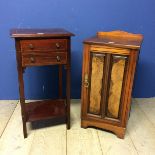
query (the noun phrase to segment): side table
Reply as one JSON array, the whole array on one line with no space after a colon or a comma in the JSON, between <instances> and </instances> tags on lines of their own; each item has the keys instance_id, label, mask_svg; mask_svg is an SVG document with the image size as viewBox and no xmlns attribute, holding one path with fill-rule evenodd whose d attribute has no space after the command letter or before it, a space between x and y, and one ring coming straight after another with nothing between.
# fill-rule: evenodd
<instances>
[{"instance_id":1,"label":"side table","mask_svg":"<svg viewBox=\"0 0 155 155\"><path fill-rule=\"evenodd\" d=\"M66 118L67 128L68 130L70 127L70 80L71 58L70 44L71 36L75 35L63 29L11 29L10 33L11 37L15 39L16 52L17 66L18 73L19 89L21 109L22 118L23 124L23 128L24 138L28 137L27 136L26 122L31 122L39 120L50 119L60 117ZM40 101L32 102L25 104L24 85L23 74L26 67L35 66L44 66L47 65L59 65L59 98L55 100L44 100ZM64 64L66 71L66 97L64 100L62 97L62 67Z\"/></svg>"}]
</instances>

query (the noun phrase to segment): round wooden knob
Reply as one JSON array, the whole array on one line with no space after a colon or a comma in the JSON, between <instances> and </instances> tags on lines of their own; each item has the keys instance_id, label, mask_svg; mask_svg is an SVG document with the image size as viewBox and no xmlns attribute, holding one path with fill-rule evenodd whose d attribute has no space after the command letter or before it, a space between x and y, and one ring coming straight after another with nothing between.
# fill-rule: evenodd
<instances>
[{"instance_id":1,"label":"round wooden knob","mask_svg":"<svg viewBox=\"0 0 155 155\"><path fill-rule=\"evenodd\" d=\"M34 57L30 57L31 64L32 63L36 62L35 61L35 58Z\"/></svg>"},{"instance_id":2,"label":"round wooden knob","mask_svg":"<svg viewBox=\"0 0 155 155\"><path fill-rule=\"evenodd\" d=\"M34 48L33 44L29 44L29 48L31 49L35 49Z\"/></svg>"},{"instance_id":3,"label":"round wooden knob","mask_svg":"<svg viewBox=\"0 0 155 155\"><path fill-rule=\"evenodd\" d=\"M60 47L60 44L58 43L55 44L57 49L61 48Z\"/></svg>"},{"instance_id":4,"label":"round wooden knob","mask_svg":"<svg viewBox=\"0 0 155 155\"><path fill-rule=\"evenodd\" d=\"M62 61L61 60L60 56L58 56L56 57L57 61L58 62Z\"/></svg>"}]
</instances>

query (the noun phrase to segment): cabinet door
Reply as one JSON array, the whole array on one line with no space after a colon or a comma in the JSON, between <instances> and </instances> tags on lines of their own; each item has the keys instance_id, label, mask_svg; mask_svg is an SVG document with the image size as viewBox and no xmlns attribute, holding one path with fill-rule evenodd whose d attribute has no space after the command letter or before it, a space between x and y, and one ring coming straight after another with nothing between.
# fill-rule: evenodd
<instances>
[{"instance_id":1,"label":"cabinet door","mask_svg":"<svg viewBox=\"0 0 155 155\"><path fill-rule=\"evenodd\" d=\"M88 92L83 94L83 98L85 98L83 106L84 106L84 112L87 116L88 117L95 117L103 119L105 119L108 121L112 121L117 120L117 122L120 121L121 118L120 118L122 106L122 98L124 91L124 87L127 64L128 64L128 56L124 55L100 52L96 52L90 51L88 55L88 60L90 60L84 63L87 65L85 65L87 69L84 68L83 86L83 90L87 90L85 91Z\"/></svg>"},{"instance_id":2,"label":"cabinet door","mask_svg":"<svg viewBox=\"0 0 155 155\"><path fill-rule=\"evenodd\" d=\"M82 94L82 117L88 117L88 115L91 116L93 115L93 117L101 117L102 113L101 106L102 108L102 89L103 91L102 85L104 79L103 79L105 64L105 59L106 55L104 53L96 52L90 52L86 45L85 47L83 61L83 79Z\"/></svg>"},{"instance_id":3,"label":"cabinet door","mask_svg":"<svg viewBox=\"0 0 155 155\"><path fill-rule=\"evenodd\" d=\"M117 55L111 55L111 61L108 63L110 63L109 72L108 84L107 98L106 111L105 109L106 114L105 116L110 118L119 119L120 119L120 115L122 106L122 101L124 85L126 69L128 60L128 58L127 56Z\"/></svg>"}]
</instances>

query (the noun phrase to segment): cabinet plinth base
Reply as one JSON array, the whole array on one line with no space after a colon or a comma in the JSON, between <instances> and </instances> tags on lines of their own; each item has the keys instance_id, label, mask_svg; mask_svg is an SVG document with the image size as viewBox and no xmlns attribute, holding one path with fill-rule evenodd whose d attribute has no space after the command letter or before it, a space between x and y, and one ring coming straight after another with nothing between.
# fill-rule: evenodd
<instances>
[{"instance_id":1,"label":"cabinet plinth base","mask_svg":"<svg viewBox=\"0 0 155 155\"><path fill-rule=\"evenodd\" d=\"M81 127L84 128L91 127L95 127L107 130L112 132L117 135L118 138L124 139L125 132L126 128L121 127L112 125L110 124L105 123L101 122L94 121L90 120L92 121L86 120L81 120Z\"/></svg>"}]
</instances>

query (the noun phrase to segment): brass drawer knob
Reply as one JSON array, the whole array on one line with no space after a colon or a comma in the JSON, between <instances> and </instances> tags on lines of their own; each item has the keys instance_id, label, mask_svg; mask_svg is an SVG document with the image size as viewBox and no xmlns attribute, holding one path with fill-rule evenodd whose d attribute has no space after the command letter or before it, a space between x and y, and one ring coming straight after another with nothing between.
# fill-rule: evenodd
<instances>
[{"instance_id":1,"label":"brass drawer knob","mask_svg":"<svg viewBox=\"0 0 155 155\"><path fill-rule=\"evenodd\" d=\"M58 43L55 44L57 49L61 48L60 47L60 44Z\"/></svg>"},{"instance_id":2,"label":"brass drawer knob","mask_svg":"<svg viewBox=\"0 0 155 155\"><path fill-rule=\"evenodd\" d=\"M35 49L34 48L33 44L29 44L29 48L31 49Z\"/></svg>"},{"instance_id":3,"label":"brass drawer knob","mask_svg":"<svg viewBox=\"0 0 155 155\"><path fill-rule=\"evenodd\" d=\"M61 60L60 56L56 56L57 62L60 62Z\"/></svg>"},{"instance_id":4,"label":"brass drawer knob","mask_svg":"<svg viewBox=\"0 0 155 155\"><path fill-rule=\"evenodd\" d=\"M31 56L30 59L31 63L34 63L35 62L35 58Z\"/></svg>"}]
</instances>

